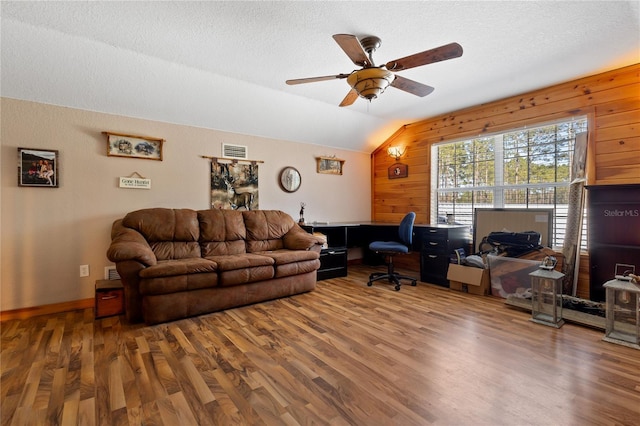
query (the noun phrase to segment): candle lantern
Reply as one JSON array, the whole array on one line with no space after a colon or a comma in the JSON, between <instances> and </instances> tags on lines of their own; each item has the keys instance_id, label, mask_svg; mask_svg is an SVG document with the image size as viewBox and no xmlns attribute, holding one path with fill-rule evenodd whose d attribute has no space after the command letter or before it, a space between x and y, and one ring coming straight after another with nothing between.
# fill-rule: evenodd
<instances>
[{"instance_id":1,"label":"candle lantern","mask_svg":"<svg viewBox=\"0 0 640 426\"><path fill-rule=\"evenodd\" d=\"M553 269L555 265L555 259L545 259L539 269L529 274L531 278L532 302L532 316L531 321L542 324L559 328L565 323L562 317L562 282L565 275Z\"/></svg>"},{"instance_id":2,"label":"candle lantern","mask_svg":"<svg viewBox=\"0 0 640 426\"><path fill-rule=\"evenodd\" d=\"M616 279L608 281L603 285L606 290L606 325L605 336L602 340L635 348L640 350L640 286L633 280L624 278L626 279Z\"/></svg>"}]
</instances>

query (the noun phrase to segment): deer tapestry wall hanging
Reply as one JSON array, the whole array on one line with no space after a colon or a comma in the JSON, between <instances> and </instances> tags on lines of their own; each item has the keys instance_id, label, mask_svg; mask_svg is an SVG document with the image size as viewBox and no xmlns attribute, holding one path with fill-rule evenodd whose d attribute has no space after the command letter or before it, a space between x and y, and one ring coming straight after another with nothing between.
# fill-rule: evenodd
<instances>
[{"instance_id":1,"label":"deer tapestry wall hanging","mask_svg":"<svg viewBox=\"0 0 640 426\"><path fill-rule=\"evenodd\" d=\"M258 209L259 203L258 178L258 161L247 161L248 164L242 164L237 160L212 157L204 157L211 159L211 172L210 176L211 194L211 209L253 210Z\"/></svg>"}]
</instances>

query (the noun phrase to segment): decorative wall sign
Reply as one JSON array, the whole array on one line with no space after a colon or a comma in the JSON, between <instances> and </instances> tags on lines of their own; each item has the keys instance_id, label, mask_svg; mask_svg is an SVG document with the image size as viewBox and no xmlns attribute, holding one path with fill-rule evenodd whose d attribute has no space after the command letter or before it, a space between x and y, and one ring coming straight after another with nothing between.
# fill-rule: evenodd
<instances>
[{"instance_id":1,"label":"decorative wall sign","mask_svg":"<svg viewBox=\"0 0 640 426\"><path fill-rule=\"evenodd\" d=\"M343 165L346 161L335 157L320 157L316 157L317 165L317 173L326 174L330 174L343 175Z\"/></svg>"},{"instance_id":2,"label":"decorative wall sign","mask_svg":"<svg viewBox=\"0 0 640 426\"><path fill-rule=\"evenodd\" d=\"M151 179L148 179L136 172L133 173L133 174L127 177L119 177L119 188L136 189L151 189Z\"/></svg>"},{"instance_id":3,"label":"decorative wall sign","mask_svg":"<svg viewBox=\"0 0 640 426\"><path fill-rule=\"evenodd\" d=\"M257 161L252 161L232 160L213 157L202 157L211 159L211 172L210 176L211 194L211 209L254 210L259 208L258 175L258 166ZM250 164L239 164L241 162Z\"/></svg>"},{"instance_id":4,"label":"decorative wall sign","mask_svg":"<svg viewBox=\"0 0 640 426\"><path fill-rule=\"evenodd\" d=\"M58 150L48 150L24 148L18 148L18 186L27 187L46 187L53 188L58 187Z\"/></svg>"},{"instance_id":5,"label":"decorative wall sign","mask_svg":"<svg viewBox=\"0 0 640 426\"><path fill-rule=\"evenodd\" d=\"M162 161L163 157L163 147L164 139L154 138L142 136L118 134L107 132L103 132L107 137L107 155L110 156L136 158L148 159Z\"/></svg>"},{"instance_id":6,"label":"decorative wall sign","mask_svg":"<svg viewBox=\"0 0 640 426\"><path fill-rule=\"evenodd\" d=\"M388 168L388 179L404 178L408 177L408 165L400 163L396 163L394 164Z\"/></svg>"}]
</instances>

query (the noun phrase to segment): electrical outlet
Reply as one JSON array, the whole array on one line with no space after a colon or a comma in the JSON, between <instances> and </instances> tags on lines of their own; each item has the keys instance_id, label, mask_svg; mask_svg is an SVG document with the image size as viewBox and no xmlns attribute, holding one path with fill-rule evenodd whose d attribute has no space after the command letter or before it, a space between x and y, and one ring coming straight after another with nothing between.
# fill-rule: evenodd
<instances>
[{"instance_id":1,"label":"electrical outlet","mask_svg":"<svg viewBox=\"0 0 640 426\"><path fill-rule=\"evenodd\" d=\"M89 265L80 265L79 271L80 275L80 277L88 277L89 275Z\"/></svg>"}]
</instances>

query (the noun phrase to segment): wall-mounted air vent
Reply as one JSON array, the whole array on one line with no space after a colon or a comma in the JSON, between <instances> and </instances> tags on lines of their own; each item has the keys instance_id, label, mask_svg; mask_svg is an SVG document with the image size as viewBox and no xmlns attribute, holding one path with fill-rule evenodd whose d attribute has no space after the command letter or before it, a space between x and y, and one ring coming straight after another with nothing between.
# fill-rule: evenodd
<instances>
[{"instance_id":1,"label":"wall-mounted air vent","mask_svg":"<svg viewBox=\"0 0 640 426\"><path fill-rule=\"evenodd\" d=\"M234 145L230 144L226 144L222 143L222 156L227 158L248 159L248 150L247 146Z\"/></svg>"},{"instance_id":2,"label":"wall-mounted air vent","mask_svg":"<svg viewBox=\"0 0 640 426\"><path fill-rule=\"evenodd\" d=\"M107 280L119 280L120 278L115 266L108 266L104 268L104 279Z\"/></svg>"}]
</instances>

